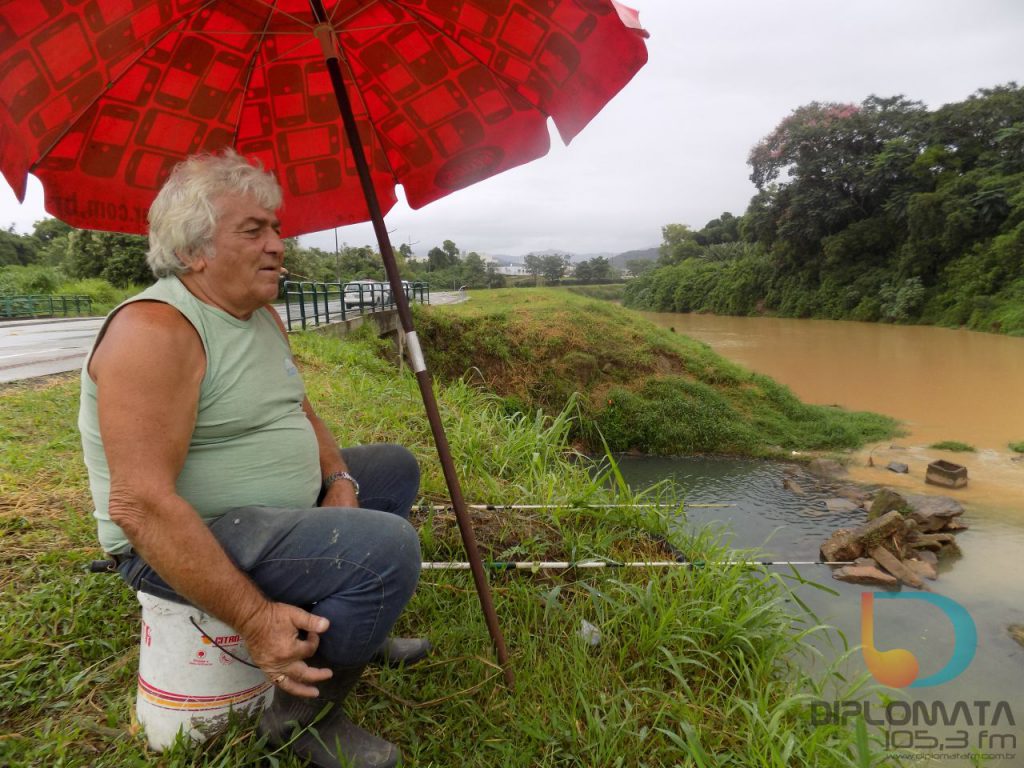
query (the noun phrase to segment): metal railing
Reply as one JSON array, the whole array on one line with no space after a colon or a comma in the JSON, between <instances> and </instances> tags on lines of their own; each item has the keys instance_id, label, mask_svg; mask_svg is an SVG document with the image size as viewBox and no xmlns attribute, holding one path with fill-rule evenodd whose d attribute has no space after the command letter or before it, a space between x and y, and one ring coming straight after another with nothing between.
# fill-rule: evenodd
<instances>
[{"instance_id":1,"label":"metal railing","mask_svg":"<svg viewBox=\"0 0 1024 768\"><path fill-rule=\"evenodd\" d=\"M91 314L92 308L92 300L90 296L74 295L1 295L0 300L0 318L6 319L13 318L28 318L61 316Z\"/></svg>"},{"instance_id":2,"label":"metal railing","mask_svg":"<svg viewBox=\"0 0 1024 768\"><path fill-rule=\"evenodd\" d=\"M297 323L302 329L345 320L351 317L383 310L394 309L396 305L389 284L371 281L343 283L333 282L285 281L283 285L283 296L285 304L285 320L288 330L293 330L293 325ZM422 282L403 282L409 303L430 303L429 285Z\"/></svg>"}]
</instances>

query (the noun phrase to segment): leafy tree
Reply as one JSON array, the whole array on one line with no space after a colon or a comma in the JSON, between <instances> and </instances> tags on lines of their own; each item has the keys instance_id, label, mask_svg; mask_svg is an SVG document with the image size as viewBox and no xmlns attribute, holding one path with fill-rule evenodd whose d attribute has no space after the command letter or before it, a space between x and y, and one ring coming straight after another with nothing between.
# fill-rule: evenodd
<instances>
[{"instance_id":1,"label":"leafy tree","mask_svg":"<svg viewBox=\"0 0 1024 768\"><path fill-rule=\"evenodd\" d=\"M701 246L697 239L697 234L689 226L681 224L669 224L662 227L663 242L659 247L659 265L666 266L677 264L687 259L699 257L701 250Z\"/></svg>"},{"instance_id":2,"label":"leafy tree","mask_svg":"<svg viewBox=\"0 0 1024 768\"><path fill-rule=\"evenodd\" d=\"M486 266L486 283L488 288L502 288L506 286L507 282L506 276L500 273L496 265L489 262Z\"/></svg>"},{"instance_id":3,"label":"leafy tree","mask_svg":"<svg viewBox=\"0 0 1024 768\"><path fill-rule=\"evenodd\" d=\"M541 271L546 283L556 283L564 276L568 269L570 263L570 259L567 255L561 254L550 254L542 257L541 264Z\"/></svg>"},{"instance_id":4,"label":"leafy tree","mask_svg":"<svg viewBox=\"0 0 1024 768\"><path fill-rule=\"evenodd\" d=\"M454 266L459 263L458 250L454 247L454 243L449 240L445 240L443 246L431 248L428 254L428 267L430 271L434 271L443 270Z\"/></svg>"},{"instance_id":5,"label":"leafy tree","mask_svg":"<svg viewBox=\"0 0 1024 768\"><path fill-rule=\"evenodd\" d=\"M740 237L739 229L740 219L728 212L724 212L721 216L708 222L696 235L694 239L701 245L705 246L723 243L730 243L738 241Z\"/></svg>"},{"instance_id":6,"label":"leafy tree","mask_svg":"<svg viewBox=\"0 0 1024 768\"><path fill-rule=\"evenodd\" d=\"M539 283L539 278L544 270L543 256L531 253L524 257L524 266L528 274L534 277L535 285Z\"/></svg>"},{"instance_id":7,"label":"leafy tree","mask_svg":"<svg viewBox=\"0 0 1024 768\"><path fill-rule=\"evenodd\" d=\"M449 263L452 264L459 262L459 250L453 241L447 239L443 241L441 248L445 252L449 259Z\"/></svg>"},{"instance_id":8,"label":"leafy tree","mask_svg":"<svg viewBox=\"0 0 1024 768\"><path fill-rule=\"evenodd\" d=\"M813 102L797 109L751 150L748 161L752 168L751 179L762 193L776 183L772 209L776 233L796 246L793 254L801 264L814 260L819 252L821 238L837 232L854 221L873 215L885 200L879 184L875 158L890 141L901 139L923 150L928 126L927 115L922 104L902 97L882 98L871 96L860 105Z\"/></svg>"},{"instance_id":9,"label":"leafy tree","mask_svg":"<svg viewBox=\"0 0 1024 768\"><path fill-rule=\"evenodd\" d=\"M123 288L133 285L151 283L154 278L146 262L149 241L144 236L86 230L74 230L68 237L65 266L68 273L77 278L102 278L115 287Z\"/></svg>"},{"instance_id":10,"label":"leafy tree","mask_svg":"<svg viewBox=\"0 0 1024 768\"><path fill-rule=\"evenodd\" d=\"M608 280L613 276L613 269L609 260L605 257L594 257L594 258L577 263L574 274L577 279L582 282Z\"/></svg>"},{"instance_id":11,"label":"leafy tree","mask_svg":"<svg viewBox=\"0 0 1024 768\"><path fill-rule=\"evenodd\" d=\"M462 276L461 280L462 284L472 288L478 288L487 287L488 283L487 267L482 257L474 251L467 254L462 262Z\"/></svg>"},{"instance_id":12,"label":"leafy tree","mask_svg":"<svg viewBox=\"0 0 1024 768\"><path fill-rule=\"evenodd\" d=\"M35 262L38 249L37 244L33 239L22 236L16 233L13 224L6 230L0 230L0 266L9 265L27 265Z\"/></svg>"},{"instance_id":13,"label":"leafy tree","mask_svg":"<svg viewBox=\"0 0 1024 768\"><path fill-rule=\"evenodd\" d=\"M653 269L658 265L656 261L644 259L626 260L626 268L633 276L639 276Z\"/></svg>"},{"instance_id":14,"label":"leafy tree","mask_svg":"<svg viewBox=\"0 0 1024 768\"><path fill-rule=\"evenodd\" d=\"M50 217L35 222L32 236L42 245L48 244L59 238L66 237L74 228L59 219Z\"/></svg>"}]
</instances>

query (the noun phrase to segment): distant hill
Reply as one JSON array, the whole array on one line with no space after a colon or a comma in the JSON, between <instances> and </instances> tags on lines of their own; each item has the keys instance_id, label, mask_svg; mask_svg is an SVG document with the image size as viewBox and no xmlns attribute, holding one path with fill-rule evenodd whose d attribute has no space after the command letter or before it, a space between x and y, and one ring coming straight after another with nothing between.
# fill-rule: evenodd
<instances>
[{"instance_id":1,"label":"distant hill","mask_svg":"<svg viewBox=\"0 0 1024 768\"><path fill-rule=\"evenodd\" d=\"M647 249L633 250L622 253L605 252L580 254L557 249L549 249L532 252L539 256L558 255L568 256L572 265L599 257L607 258L613 267L621 270L626 269L626 262L633 260L657 260L660 252L656 246ZM526 254L519 256L512 256L505 254L487 254L497 265L508 266L512 264L522 264Z\"/></svg>"},{"instance_id":2,"label":"distant hill","mask_svg":"<svg viewBox=\"0 0 1024 768\"><path fill-rule=\"evenodd\" d=\"M618 254L611 258L610 261L613 267L623 270L627 268L627 261L643 260L656 261L659 256L659 247L652 247L646 249L629 251Z\"/></svg>"}]
</instances>

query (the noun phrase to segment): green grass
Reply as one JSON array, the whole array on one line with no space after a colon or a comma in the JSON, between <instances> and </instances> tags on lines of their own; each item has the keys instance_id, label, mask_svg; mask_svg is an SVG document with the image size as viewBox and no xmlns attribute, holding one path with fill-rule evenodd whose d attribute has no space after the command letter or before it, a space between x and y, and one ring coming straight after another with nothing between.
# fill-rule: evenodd
<instances>
[{"instance_id":1,"label":"green grass","mask_svg":"<svg viewBox=\"0 0 1024 768\"><path fill-rule=\"evenodd\" d=\"M1024 453L1024 441L1017 441L1015 442L1010 442L1007 446L1013 451L1019 453Z\"/></svg>"},{"instance_id":2,"label":"green grass","mask_svg":"<svg viewBox=\"0 0 1024 768\"><path fill-rule=\"evenodd\" d=\"M953 452L975 452L976 450L974 446L959 441L951 440L947 440L931 444L927 447L937 450L943 450Z\"/></svg>"},{"instance_id":3,"label":"green grass","mask_svg":"<svg viewBox=\"0 0 1024 768\"><path fill-rule=\"evenodd\" d=\"M801 403L787 387L732 363L712 351L708 345L651 324L633 311L575 294L572 289L544 288L473 292L467 304L417 310L417 326L432 372L449 382L465 378L505 397L511 410L559 411L572 396L579 395L580 419L575 437L594 452L606 441L613 451L637 451L654 454L728 453L764 457L788 456L791 451L842 451L899 434L897 422L885 416Z\"/></svg>"},{"instance_id":4,"label":"green grass","mask_svg":"<svg viewBox=\"0 0 1024 768\"><path fill-rule=\"evenodd\" d=\"M844 766L885 764L878 743L838 726L811 727L805 707L808 697L845 698L857 687L831 670L844 653L844 641L803 610L784 577L729 565L718 568L492 575L491 585L518 679L514 693L502 686L470 578L466 573L426 572L397 632L430 634L437 648L430 662L407 671L374 670L365 677L350 709L354 719L399 744L412 766ZM250 725L242 722L200 748L180 744L160 757L149 753L131 719L137 659L138 605L117 577L86 574L87 563L99 555L76 431L77 383L70 375L0 389L0 764L6 766L298 766L285 752L264 759L267 749ZM486 556L645 557L659 550L654 536L665 536L695 560L722 560L728 554L712 537L681 535L677 519L638 511L611 461L593 469L568 444L575 412L510 414L505 401L461 382L436 388L448 434L469 501L551 503L567 506L533 513L477 515L477 531ZM424 466L424 499L438 501L445 495L413 378L382 361L378 342L364 338L344 343L304 334L293 340L312 400L345 443L394 439L411 447ZM448 512L417 512L426 558L457 556L459 547ZM593 648L578 635L583 619L599 627L603 641ZM836 658L812 656L832 642ZM609 511L593 506L607 501L624 504Z\"/></svg>"}]
</instances>

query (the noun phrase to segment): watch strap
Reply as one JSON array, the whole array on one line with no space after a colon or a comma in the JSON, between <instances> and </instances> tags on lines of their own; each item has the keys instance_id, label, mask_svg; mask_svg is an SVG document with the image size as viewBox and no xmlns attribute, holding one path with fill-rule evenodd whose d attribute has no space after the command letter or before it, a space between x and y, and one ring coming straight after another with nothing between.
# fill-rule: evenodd
<instances>
[{"instance_id":1,"label":"watch strap","mask_svg":"<svg viewBox=\"0 0 1024 768\"><path fill-rule=\"evenodd\" d=\"M338 471L332 473L325 478L323 482L325 490L329 490L338 480L347 480L352 484L358 498L360 491L359 482L347 471Z\"/></svg>"}]
</instances>

